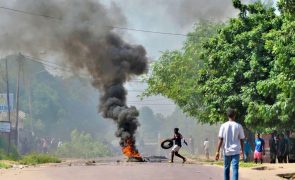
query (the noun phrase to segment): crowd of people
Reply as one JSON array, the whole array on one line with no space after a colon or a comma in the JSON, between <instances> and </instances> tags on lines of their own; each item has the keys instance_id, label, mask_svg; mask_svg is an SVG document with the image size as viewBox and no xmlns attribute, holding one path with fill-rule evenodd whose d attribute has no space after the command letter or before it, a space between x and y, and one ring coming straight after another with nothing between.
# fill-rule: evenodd
<instances>
[{"instance_id":1,"label":"crowd of people","mask_svg":"<svg viewBox=\"0 0 295 180\"><path fill-rule=\"evenodd\" d=\"M275 164L277 159L278 163L287 163L289 158L289 154L290 138L290 131L286 131L285 134L285 135L282 133L277 133L277 131L273 131L271 135L271 137L269 141L270 153L270 162Z\"/></svg>"},{"instance_id":2,"label":"crowd of people","mask_svg":"<svg viewBox=\"0 0 295 180\"><path fill-rule=\"evenodd\" d=\"M286 131L284 134L280 133L278 134L276 130L271 133L271 136L268 142L269 148L269 155L270 163L277 163L275 162L282 163L287 163L289 158L290 136L290 131ZM266 156L265 149L265 142L263 138L261 138L260 133L257 133L257 136L255 140L254 145L255 146L254 151L252 149L249 143L247 138L244 139L244 162L248 162L252 160L250 155L253 153L254 160L257 164L258 159L262 164L263 162L263 156Z\"/></svg>"},{"instance_id":3,"label":"crowd of people","mask_svg":"<svg viewBox=\"0 0 295 180\"><path fill-rule=\"evenodd\" d=\"M236 111L230 107L227 112L228 121L221 125L218 136L219 138L219 142L217 147L216 158L214 159L218 160L220 156L220 152L222 148L223 153L224 163L224 180L230 180L230 166L232 166L233 172L232 179L237 180L239 176L238 174L239 164L239 160L250 161L252 152L253 152L254 163L263 163L264 157L266 154L266 144L260 133L257 133L255 138L253 151L250 144L245 136L244 131L242 125L235 121L236 115ZM270 138L268 143L269 147L269 154L271 163L287 163L289 160L289 150L291 149L290 140L290 131L285 131L285 133L277 133L277 131L273 131Z\"/></svg>"},{"instance_id":4,"label":"crowd of people","mask_svg":"<svg viewBox=\"0 0 295 180\"><path fill-rule=\"evenodd\" d=\"M260 133L256 133L255 141L253 142L254 148L252 148L251 144L245 136L244 131L242 125L235 121L236 115L236 109L228 108L227 113L228 121L222 124L218 134L219 140L216 153L215 159L218 160L222 156L224 163L224 180L230 180L230 168L232 165L233 172L232 179L235 180L239 179L239 163L240 159L246 162L252 161L252 156L255 163L259 162L262 164L266 155L266 144L264 139ZM286 163L289 161L290 139L290 131L285 131L285 133L279 133L278 134L276 130L272 132L268 142L269 151L270 163ZM172 149L171 154L171 158L170 162L173 163L174 155L175 155L182 159L184 164L187 159L179 154L179 149L182 147L181 142L183 138L179 132L179 128L174 128L174 137L170 139L175 141L175 144ZM207 137L203 144L204 152L207 159L209 159L209 142ZM192 140L191 136L189 142L191 142ZM184 141L185 145L187 143Z\"/></svg>"}]
</instances>

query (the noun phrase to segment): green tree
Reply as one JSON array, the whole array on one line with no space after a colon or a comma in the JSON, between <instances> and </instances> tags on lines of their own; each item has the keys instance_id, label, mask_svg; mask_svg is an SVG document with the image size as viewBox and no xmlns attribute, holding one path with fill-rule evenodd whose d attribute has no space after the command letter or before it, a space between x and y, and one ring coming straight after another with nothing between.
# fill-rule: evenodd
<instances>
[{"instance_id":1,"label":"green tree","mask_svg":"<svg viewBox=\"0 0 295 180\"><path fill-rule=\"evenodd\" d=\"M148 135L149 137L156 138L160 130L162 123L156 116L152 110L152 109L146 106L143 106L139 111L139 117L138 117L141 127L140 125L141 130L140 130L143 135L146 136Z\"/></svg>"},{"instance_id":2,"label":"green tree","mask_svg":"<svg viewBox=\"0 0 295 180\"><path fill-rule=\"evenodd\" d=\"M204 64L203 60L199 58L203 51L202 44L205 40L207 40L216 33L218 28L222 26L222 24L215 23L206 21L201 21L195 25L195 31L188 34L188 38L185 43L183 49L178 51L167 51L163 53L159 60L152 64L152 72L151 76L147 79L148 88L143 95L145 96L154 95L162 95L168 98L173 100L182 110L192 116L197 117L200 113L203 106L202 104L203 98L201 93L198 88L197 80L200 78L198 72L203 68ZM205 122L210 122L205 119L199 119L200 121Z\"/></svg>"},{"instance_id":3,"label":"green tree","mask_svg":"<svg viewBox=\"0 0 295 180\"><path fill-rule=\"evenodd\" d=\"M85 158L102 157L107 156L111 156L112 154L111 150L105 145L101 143L96 139L92 138L90 134L82 132L76 131L78 130L73 130L71 133L71 141L63 143L58 149L57 152L58 155L64 157L70 157Z\"/></svg>"},{"instance_id":4,"label":"green tree","mask_svg":"<svg viewBox=\"0 0 295 180\"><path fill-rule=\"evenodd\" d=\"M159 62L155 64L152 75L148 80L149 87L146 94L161 94L172 99L186 112L193 116L197 117L199 121L213 123L226 121L224 113L227 107L234 107L238 109L240 122L250 128L271 127L294 127L295 111L295 63L294 40L295 36L294 31L295 26L291 9L286 10L286 6L283 6L285 1L281 1L281 10L280 14L276 14L274 8L264 6L261 2L245 5L238 0L233 0L234 7L240 10L239 17L230 19L230 21L220 28L216 34L213 33L205 36L203 46L199 46L199 42L191 41L189 37L184 47L184 51L167 52L162 55ZM187 54L191 47L195 47L194 54ZM200 26L197 26L195 32L199 32ZM197 58L196 53L198 56L201 52L201 58Z\"/></svg>"}]
</instances>

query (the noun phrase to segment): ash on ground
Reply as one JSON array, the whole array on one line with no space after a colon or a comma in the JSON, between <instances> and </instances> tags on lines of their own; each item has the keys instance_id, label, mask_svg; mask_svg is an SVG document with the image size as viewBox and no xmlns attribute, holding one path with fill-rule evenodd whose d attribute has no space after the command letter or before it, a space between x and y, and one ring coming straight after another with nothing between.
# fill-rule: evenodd
<instances>
[{"instance_id":1,"label":"ash on ground","mask_svg":"<svg viewBox=\"0 0 295 180\"><path fill-rule=\"evenodd\" d=\"M168 158L164 156L147 156L149 157L144 157L144 159L148 162L160 162L158 163L163 162L167 162L168 160Z\"/></svg>"}]
</instances>

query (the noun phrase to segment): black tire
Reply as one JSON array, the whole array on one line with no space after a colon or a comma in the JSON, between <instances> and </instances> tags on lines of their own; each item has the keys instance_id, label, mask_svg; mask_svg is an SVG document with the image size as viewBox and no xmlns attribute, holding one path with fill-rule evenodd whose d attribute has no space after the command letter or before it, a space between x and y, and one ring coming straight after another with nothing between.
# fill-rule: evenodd
<instances>
[{"instance_id":1,"label":"black tire","mask_svg":"<svg viewBox=\"0 0 295 180\"><path fill-rule=\"evenodd\" d=\"M168 140L164 140L161 144L161 147L164 149L170 149L173 145L173 140L167 139Z\"/></svg>"}]
</instances>

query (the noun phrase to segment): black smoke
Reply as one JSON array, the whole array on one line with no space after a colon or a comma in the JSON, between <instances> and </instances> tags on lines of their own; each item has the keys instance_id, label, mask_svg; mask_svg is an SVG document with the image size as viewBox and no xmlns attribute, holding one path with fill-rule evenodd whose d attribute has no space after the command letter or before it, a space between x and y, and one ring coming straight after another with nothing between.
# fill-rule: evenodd
<instances>
[{"instance_id":1,"label":"black smoke","mask_svg":"<svg viewBox=\"0 0 295 180\"><path fill-rule=\"evenodd\" d=\"M127 43L117 34L113 30L112 26L117 26L124 25L126 21L119 8L114 4L109 7L105 7L97 1L91 0L73 0L69 1L65 0L28 0L24 1L18 0L6 4L11 8L28 12L32 12L31 15L25 14L15 14L11 12L0 12L1 18L0 26L1 30L0 35L0 52L4 54L20 52L34 56L40 57L40 52L46 52L49 57L53 56L64 59L65 65L71 68L75 72L86 71L91 75L92 81L92 85L99 90L101 95L99 107L98 108L104 117L112 119L116 122L118 128L116 134L120 139L120 145L123 146L127 139L131 139L135 144L135 139L134 135L139 125L137 118L138 112L135 107L128 107L126 104L126 97L127 93L123 84L134 76L147 72L147 59L144 47L137 45L132 45ZM49 16L54 18L44 18L35 14Z\"/></svg>"}]
</instances>

